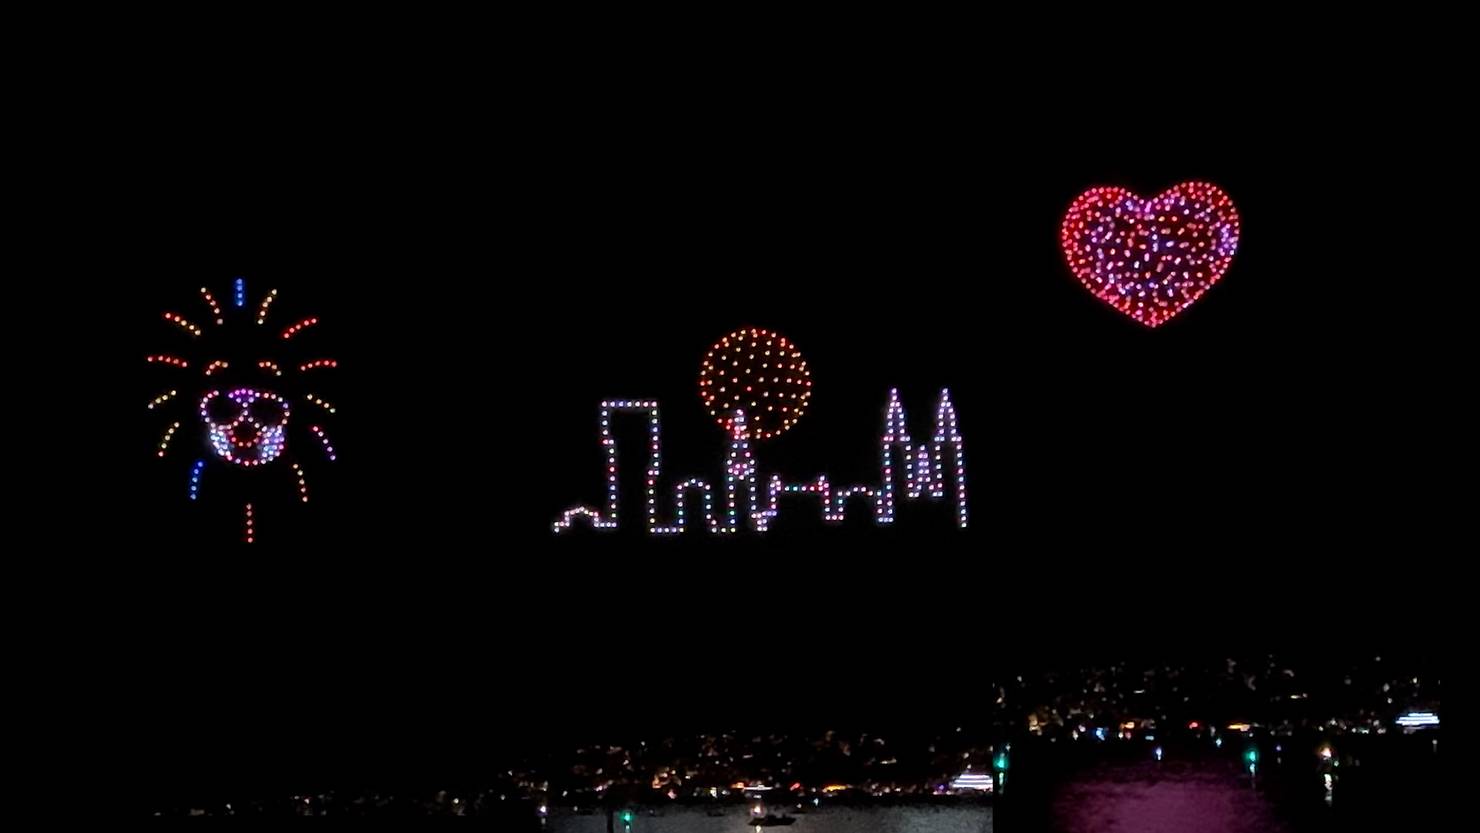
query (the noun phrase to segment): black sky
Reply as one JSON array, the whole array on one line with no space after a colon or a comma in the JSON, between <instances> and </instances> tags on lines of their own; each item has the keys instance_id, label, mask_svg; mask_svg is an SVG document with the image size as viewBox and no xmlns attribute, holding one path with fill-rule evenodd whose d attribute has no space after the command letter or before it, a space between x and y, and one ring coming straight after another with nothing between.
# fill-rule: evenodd
<instances>
[{"instance_id":1,"label":"black sky","mask_svg":"<svg viewBox=\"0 0 1480 833\"><path fill-rule=\"evenodd\" d=\"M1302 123L1233 101L1218 130L1047 123L1029 101L963 106L952 91L783 106L690 94L623 101L584 90L536 97L485 122L442 108L406 124L367 103L362 121L302 114L289 124L215 121L115 180L116 205L134 209L107 286L118 310L103 385L126 452L106 515L113 539L147 545L146 554L100 568L117 586L107 669L138 753L169 780L338 779L450 768L581 731L848 718L898 720L959 704L974 683L1021 666L1271 651L1360 655L1436 625L1422 590L1394 581L1430 508L1403 486L1411 463L1393 426L1406 418L1401 325L1372 316L1370 286L1396 259L1353 206L1403 195L1398 171L1333 155L1319 114ZM958 531L944 509L905 509L895 529L824 529L798 504L766 539L653 541L638 533L550 535L562 508L601 500L596 405L605 397L657 397L664 407L665 477L718 476L725 439L698 405L697 365L709 343L738 326L767 326L797 343L814 373L813 407L796 429L760 450L761 470L851 483L873 477L886 391L899 386L916 433L925 432L937 390L951 387L968 447L972 527ZM257 545L238 546L237 504L185 501L188 455L154 458L161 420L143 408L166 377L142 358L188 342L157 318L163 308L200 314L199 285L225 296L236 274L256 293L279 288L281 308L324 318L310 352L338 359L334 465L309 456L313 503L263 498ZM1066 271L1056 241L1062 211L1085 187L1115 183L1149 195L1186 179L1211 179L1232 195L1244 220L1240 250L1225 280L1170 324L1151 332L1090 297ZM755 665L788 669L789 682L760 694L742 683Z\"/></svg>"}]
</instances>

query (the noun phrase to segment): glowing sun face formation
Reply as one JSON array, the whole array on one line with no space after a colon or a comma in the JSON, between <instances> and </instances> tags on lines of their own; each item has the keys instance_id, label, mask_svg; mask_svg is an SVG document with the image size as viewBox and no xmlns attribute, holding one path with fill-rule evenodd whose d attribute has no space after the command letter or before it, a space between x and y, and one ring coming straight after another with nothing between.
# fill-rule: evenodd
<instances>
[{"instance_id":1,"label":"glowing sun face formation","mask_svg":"<svg viewBox=\"0 0 1480 833\"><path fill-rule=\"evenodd\" d=\"M149 410L164 412L184 402L198 402L199 424L184 417L165 426L155 452L162 460L175 447L201 447L201 455L189 466L188 499L198 501L212 478L207 462L217 460L231 464L226 471L259 467L282 459L288 466L267 467L266 472L281 471L278 482L295 487L298 501L307 504L309 495L303 455L321 452L329 462L337 458L325 428L299 419L290 426L290 401L305 401L320 419L336 414L335 406L306 389L311 379L317 391L320 376L331 379L339 361L331 358L296 357L297 361L286 361L304 341L315 342L319 331L317 317L304 318L287 325L268 326L269 314L279 293L274 288L253 308L248 306L244 279L236 278L228 304L219 303L207 288L200 288L200 297L211 313L203 327L175 312L163 313L164 320L193 343L206 345L192 356L160 354L145 357L173 382L146 404ZM243 507L244 541L254 542L260 513L248 502ZM275 474L253 475L253 482L268 482ZM288 440L290 429L300 432L291 449ZM193 437L198 425L204 438Z\"/></svg>"}]
</instances>

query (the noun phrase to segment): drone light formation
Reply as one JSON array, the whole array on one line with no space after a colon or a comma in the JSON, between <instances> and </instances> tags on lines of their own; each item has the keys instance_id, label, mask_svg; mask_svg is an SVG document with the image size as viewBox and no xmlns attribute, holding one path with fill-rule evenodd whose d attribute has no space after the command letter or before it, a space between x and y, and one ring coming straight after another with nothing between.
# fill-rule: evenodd
<instances>
[{"instance_id":1,"label":"drone light formation","mask_svg":"<svg viewBox=\"0 0 1480 833\"><path fill-rule=\"evenodd\" d=\"M880 442L880 482L834 489L825 473L808 482L788 483L779 473L761 478L753 442L777 436L794 425L810 393L810 379L799 353L787 340L766 330L739 330L717 343L705 358L701 371L700 396L729 436L721 489L701 478L688 478L674 485L672 523L663 523L659 516L659 486L662 474L660 409L657 400L608 400L600 403L599 424L606 485L605 508L580 505L565 511L553 524L554 533L565 532L580 519L595 529L610 530L619 528L619 454L612 421L620 414L634 414L645 420L648 432L644 486L647 532L654 535L677 535L687 530L690 496L698 496L705 527L712 534L736 535L747 522L755 532L764 533L778 513L782 495L816 495L824 523L844 522L849 501L860 498L872 504L875 524L894 523L897 481L903 480L904 499L953 500L956 527L966 528L968 520L964 442L948 388L940 391L929 441L916 444L907 432L905 411L896 389L890 390ZM742 406L721 414L712 409L715 403L733 404L729 386L720 380L741 377L748 362L771 364L778 355L783 364L791 363L793 376L778 389L796 394L797 406L785 412L767 411L770 420L758 421ZM716 511L715 492L723 494L723 506ZM763 392L753 381L746 396Z\"/></svg>"},{"instance_id":2,"label":"drone light formation","mask_svg":"<svg viewBox=\"0 0 1480 833\"><path fill-rule=\"evenodd\" d=\"M310 425L309 428L320 440L324 448L326 455L331 462L336 459L334 450L323 429L316 425Z\"/></svg>"},{"instance_id":3,"label":"drone light formation","mask_svg":"<svg viewBox=\"0 0 1480 833\"><path fill-rule=\"evenodd\" d=\"M1061 226L1061 246L1071 271L1086 289L1106 303L1140 323L1154 329L1196 301L1224 275L1233 260L1240 238L1240 220L1231 198L1218 186L1205 182L1182 182L1152 199L1143 199L1121 187L1095 187L1081 194L1069 207Z\"/></svg>"},{"instance_id":4,"label":"drone light formation","mask_svg":"<svg viewBox=\"0 0 1480 833\"><path fill-rule=\"evenodd\" d=\"M193 336L201 336L202 330L176 313L166 312L162 314L164 318L189 332Z\"/></svg>"},{"instance_id":5,"label":"drone light formation","mask_svg":"<svg viewBox=\"0 0 1480 833\"><path fill-rule=\"evenodd\" d=\"M896 390L891 390L885 414L885 429L880 439L881 455L880 483L852 485L835 491L824 474L810 482L787 484L780 474L767 477L763 503L755 453L752 449L745 411L737 409L727 421L732 430L724 470L722 511L715 512L713 484L700 478L685 479L673 488L674 518L671 524L662 524L658 515L658 484L661 477L661 429L658 402L649 400L619 400L602 402L600 411L601 443L605 452L606 498L605 510L579 505L564 512L552 527L556 533L569 529L577 519L585 519L596 529L619 528L619 469L617 442L611 427L616 413L640 414L648 424L648 455L645 476L647 530L654 535L680 534L687 529L687 497L699 494L706 528L713 534L736 534L747 520L756 533L764 533L778 513L779 498L786 494L817 494L823 521L834 524L845 521L848 502L857 497L873 503L874 522L883 526L895 521L896 484L902 477L905 499L953 499L956 527L966 528L968 517L964 444L948 389L942 390L937 404L934 429L929 442L914 444L904 429L905 413ZM955 489L947 491L946 484L948 470Z\"/></svg>"},{"instance_id":6,"label":"drone light formation","mask_svg":"<svg viewBox=\"0 0 1480 833\"><path fill-rule=\"evenodd\" d=\"M281 337L286 340L295 336L304 329L318 323L319 319L315 317L305 319L289 327L282 332Z\"/></svg>"},{"instance_id":7,"label":"drone light formation","mask_svg":"<svg viewBox=\"0 0 1480 833\"><path fill-rule=\"evenodd\" d=\"M171 390L158 396L148 404L147 409L152 410L179 394L177 390Z\"/></svg>"},{"instance_id":8,"label":"drone light formation","mask_svg":"<svg viewBox=\"0 0 1480 833\"><path fill-rule=\"evenodd\" d=\"M227 468L252 469L286 459L296 481L300 504L308 501L306 466L290 455L290 432L294 430L289 405L290 397L283 392L239 383L217 388L203 387L197 395L199 422L204 444L212 452L191 462L187 495L190 501L199 501L206 466L213 460L232 465ZM279 292L272 289L254 310L248 308L245 278L235 278L231 296L234 308L224 311L206 286L199 291L219 326L253 320L261 326ZM165 458L173 448L185 442L175 440L187 423L177 419L164 428L156 450L157 457ZM334 370L339 362L332 358L301 359L291 356L300 372ZM208 356L191 358L202 362L205 377L225 376L231 365L225 360ZM255 362L264 379L283 379L282 359L266 358ZM323 426L307 426L329 461L336 461L336 453ZM256 541L256 512L253 501L244 505L244 542ZM191 366L191 361L177 355L149 355L146 362L184 369ZM164 319L197 337L203 335L203 330L176 313L165 312ZM149 411L161 407L180 396L178 388L157 395L148 405ZM281 333L286 341L305 328L318 324L318 317L306 318ZM331 404L311 393L306 398L332 415L338 412ZM232 325L215 332L234 334L242 332ZM314 444L304 433L297 447Z\"/></svg>"},{"instance_id":9,"label":"drone light formation","mask_svg":"<svg viewBox=\"0 0 1480 833\"><path fill-rule=\"evenodd\" d=\"M199 459L194 463L190 478L189 497L192 501L198 499L199 485L201 474L205 464L205 459Z\"/></svg>"},{"instance_id":10,"label":"drone light formation","mask_svg":"<svg viewBox=\"0 0 1480 833\"><path fill-rule=\"evenodd\" d=\"M167 429L159 445L157 456L162 457L166 455L170 442L174 434L179 428L181 423L177 420Z\"/></svg>"},{"instance_id":11,"label":"drone light formation","mask_svg":"<svg viewBox=\"0 0 1480 833\"><path fill-rule=\"evenodd\" d=\"M272 289L260 304L256 321L259 326L264 324L265 322L269 307L277 295L277 289Z\"/></svg>"},{"instance_id":12,"label":"drone light formation","mask_svg":"<svg viewBox=\"0 0 1480 833\"><path fill-rule=\"evenodd\" d=\"M301 502L308 503L308 496L305 476L300 466L296 463L292 463L291 466L294 472L298 482L298 486Z\"/></svg>"},{"instance_id":13,"label":"drone light formation","mask_svg":"<svg viewBox=\"0 0 1480 833\"><path fill-rule=\"evenodd\" d=\"M336 410L331 404L326 401L319 398L311 393L304 395L309 402L322 408L331 414L335 414Z\"/></svg>"},{"instance_id":14,"label":"drone light formation","mask_svg":"<svg viewBox=\"0 0 1480 833\"><path fill-rule=\"evenodd\" d=\"M238 388L224 395L218 390L209 391L201 400L199 410L202 420L207 426L210 443L217 456L226 461L245 466L255 466L270 462L282 454L286 440L286 429L290 413L286 403L278 394L247 388Z\"/></svg>"},{"instance_id":15,"label":"drone light formation","mask_svg":"<svg viewBox=\"0 0 1480 833\"><path fill-rule=\"evenodd\" d=\"M784 337L765 329L749 328L734 331L713 344L702 360L699 381L700 396L711 416L728 432L731 428L730 420L735 410L743 410L749 415L750 435L759 440L771 439L791 428L805 411L811 392L810 372L800 351Z\"/></svg>"},{"instance_id":16,"label":"drone light formation","mask_svg":"<svg viewBox=\"0 0 1480 833\"><path fill-rule=\"evenodd\" d=\"M216 325L220 325L224 324L224 319L219 304L206 287L201 287L199 291L211 309Z\"/></svg>"}]
</instances>

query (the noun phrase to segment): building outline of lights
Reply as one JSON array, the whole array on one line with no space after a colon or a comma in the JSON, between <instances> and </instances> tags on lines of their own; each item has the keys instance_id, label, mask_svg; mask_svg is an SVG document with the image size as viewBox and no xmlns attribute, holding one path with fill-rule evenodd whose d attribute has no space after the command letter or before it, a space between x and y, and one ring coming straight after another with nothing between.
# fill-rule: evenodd
<instances>
[{"instance_id":1,"label":"building outline of lights","mask_svg":"<svg viewBox=\"0 0 1480 833\"><path fill-rule=\"evenodd\" d=\"M1146 327L1156 328L1185 310L1224 277L1236 253L1241 231L1239 215L1230 196L1211 182L1192 181L1180 183L1151 198L1141 198L1127 189L1111 186L1093 187L1078 195L1065 213L1060 229L1060 245L1070 270L1083 286L1102 301Z\"/></svg>"},{"instance_id":2,"label":"building outline of lights","mask_svg":"<svg viewBox=\"0 0 1480 833\"><path fill-rule=\"evenodd\" d=\"M897 478L903 477L905 500L947 498L945 454L951 455L956 526L965 529L968 519L964 443L948 388L940 391L930 442L915 445L907 432L905 411L897 389L891 389L885 412L879 483L853 485L834 491L825 473L808 482L788 483L778 473L765 478L763 502L756 452L751 449L752 433L745 408L737 408L718 421L730 433L721 488L702 478L686 478L674 485L672 523L660 523L658 490L662 474L660 408L656 399L602 400L599 412L600 443L605 456L606 501L603 509L581 504L564 511L553 524L553 532L560 534L582 519L595 529L610 530L620 528L618 444L611 427L617 413L640 414L648 424L645 488L646 530L653 536L679 535L688 529L688 497L693 494L700 496L705 528L712 534L736 535L746 523L755 533L765 533L778 513L779 498L785 494L817 494L823 521L832 525L845 521L848 501L860 496L874 503L873 515L876 525L892 524L895 518ZM715 491L722 493L723 505L718 513L714 504Z\"/></svg>"}]
</instances>

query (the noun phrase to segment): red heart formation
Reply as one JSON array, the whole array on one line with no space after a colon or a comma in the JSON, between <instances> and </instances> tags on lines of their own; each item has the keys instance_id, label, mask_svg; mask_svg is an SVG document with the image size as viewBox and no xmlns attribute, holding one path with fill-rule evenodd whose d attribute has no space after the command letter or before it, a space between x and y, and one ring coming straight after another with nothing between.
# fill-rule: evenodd
<instances>
[{"instance_id":1,"label":"red heart formation","mask_svg":"<svg viewBox=\"0 0 1480 833\"><path fill-rule=\"evenodd\" d=\"M1240 236L1239 219L1231 198L1213 183L1185 181L1148 200L1119 187L1095 187L1083 193L1070 205L1061 227L1061 245L1072 272L1094 295L1142 324L1156 328L1193 303L1224 275L1234 256Z\"/></svg>"}]
</instances>

